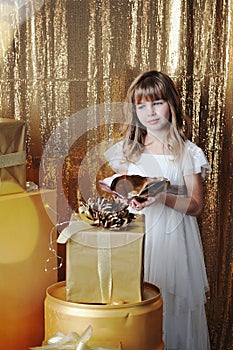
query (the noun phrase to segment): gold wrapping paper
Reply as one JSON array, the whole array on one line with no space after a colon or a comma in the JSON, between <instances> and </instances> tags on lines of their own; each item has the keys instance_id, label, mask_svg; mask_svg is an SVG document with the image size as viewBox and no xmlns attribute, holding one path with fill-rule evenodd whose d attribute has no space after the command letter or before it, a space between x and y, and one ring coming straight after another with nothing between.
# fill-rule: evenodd
<instances>
[{"instance_id":1,"label":"gold wrapping paper","mask_svg":"<svg viewBox=\"0 0 233 350\"><path fill-rule=\"evenodd\" d=\"M93 227L82 221L77 221L63 231L61 235L72 233L72 237L67 241L66 268L66 280L67 300L72 302L109 304L114 303L118 304L141 301L142 293L143 269L144 231L144 221L142 215L136 220L126 227L116 230ZM61 242L61 237L57 242Z\"/></svg>"},{"instance_id":2,"label":"gold wrapping paper","mask_svg":"<svg viewBox=\"0 0 233 350\"><path fill-rule=\"evenodd\" d=\"M26 166L25 157L26 159L25 150L25 125L24 121L7 118L0 118L0 195L3 195L12 193L23 192L26 188Z\"/></svg>"},{"instance_id":3,"label":"gold wrapping paper","mask_svg":"<svg viewBox=\"0 0 233 350\"><path fill-rule=\"evenodd\" d=\"M116 344L121 344L123 350L161 350L165 348L162 339L162 299L158 287L148 283L144 283L143 294L143 298L142 302L119 305L95 305L74 303L66 301L66 287L65 282L60 282L48 287L45 302L45 342L58 332L65 334L69 334L75 330L78 334L82 334L88 326L92 326L93 330L93 335L91 339L91 344L100 344L104 347L116 347Z\"/></svg>"}]
</instances>

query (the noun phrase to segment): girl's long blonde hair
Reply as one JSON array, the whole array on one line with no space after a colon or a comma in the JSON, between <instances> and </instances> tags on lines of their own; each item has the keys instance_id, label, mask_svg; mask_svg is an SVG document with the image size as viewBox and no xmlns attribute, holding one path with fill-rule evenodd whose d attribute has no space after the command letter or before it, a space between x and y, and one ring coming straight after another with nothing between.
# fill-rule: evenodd
<instances>
[{"instance_id":1,"label":"girl's long blonde hair","mask_svg":"<svg viewBox=\"0 0 233 350\"><path fill-rule=\"evenodd\" d=\"M136 109L136 104L140 103L142 99L149 101L153 101L162 99L168 102L170 113L170 120L169 118L170 125L165 146L167 147L176 160L180 159L183 153L184 143L186 138L184 132L184 120L189 125L187 116L182 112L180 95L174 83L169 76L164 73L153 70L141 74L133 81L127 92L127 98L126 121L127 125L123 147L124 154L127 160L131 161L138 158L139 155L143 152L145 145L145 140L147 133L146 129L140 122L137 116Z\"/></svg>"}]
</instances>

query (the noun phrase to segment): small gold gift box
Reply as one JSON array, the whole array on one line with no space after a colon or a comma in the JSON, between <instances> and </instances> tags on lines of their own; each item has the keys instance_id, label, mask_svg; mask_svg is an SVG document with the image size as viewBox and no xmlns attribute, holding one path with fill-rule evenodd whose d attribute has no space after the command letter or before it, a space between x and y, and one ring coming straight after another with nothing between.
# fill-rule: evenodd
<instances>
[{"instance_id":1,"label":"small gold gift box","mask_svg":"<svg viewBox=\"0 0 233 350\"><path fill-rule=\"evenodd\" d=\"M25 151L25 125L24 121L7 118L0 118L0 195L3 195L12 193L23 192L26 188L26 167L25 158L26 160Z\"/></svg>"},{"instance_id":2,"label":"small gold gift box","mask_svg":"<svg viewBox=\"0 0 233 350\"><path fill-rule=\"evenodd\" d=\"M67 301L82 303L105 304L121 304L138 302L142 300L143 277L144 226L144 216L138 216L138 218L127 226L116 230L105 229L98 227L93 227L86 223L80 220L74 221L66 228L61 233L58 239L58 243L65 243L68 237L66 252L66 293Z\"/></svg>"}]
</instances>

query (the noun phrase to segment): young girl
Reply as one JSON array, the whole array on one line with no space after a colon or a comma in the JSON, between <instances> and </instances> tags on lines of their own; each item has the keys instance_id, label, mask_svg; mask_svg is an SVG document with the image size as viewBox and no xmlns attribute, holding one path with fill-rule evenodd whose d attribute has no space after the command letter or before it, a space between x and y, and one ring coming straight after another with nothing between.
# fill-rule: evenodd
<instances>
[{"instance_id":1,"label":"young girl","mask_svg":"<svg viewBox=\"0 0 233 350\"><path fill-rule=\"evenodd\" d=\"M117 143L104 154L115 173L131 175L135 174L148 177L165 177L181 191L176 194L162 192L155 197L149 197L147 201L140 203L134 199L131 203L133 209L145 214L146 228L144 274L145 280L157 285L161 288L164 306L163 322L165 349L170 350L210 350L208 331L204 305L206 300L205 295L208 287L200 235L196 218L202 211L202 179L205 174L205 170L210 168L202 150L193 143L186 139L183 131L184 125L184 118L182 114L180 96L173 82L166 74L156 71L149 71L138 76L133 82L128 91L127 131L124 140Z\"/></svg>"}]
</instances>

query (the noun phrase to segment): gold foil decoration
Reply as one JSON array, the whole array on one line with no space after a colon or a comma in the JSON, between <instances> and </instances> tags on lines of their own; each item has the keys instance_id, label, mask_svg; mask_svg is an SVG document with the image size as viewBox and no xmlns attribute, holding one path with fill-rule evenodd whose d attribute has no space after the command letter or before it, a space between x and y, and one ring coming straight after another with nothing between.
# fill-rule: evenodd
<instances>
[{"instance_id":1,"label":"gold foil decoration","mask_svg":"<svg viewBox=\"0 0 233 350\"><path fill-rule=\"evenodd\" d=\"M139 0L134 0L136 1L130 1L131 7L132 5L131 14L131 35L129 45L130 45L129 50L129 58L130 66L133 67L134 67L136 63L137 44L137 40L138 22L139 22L138 15L138 6Z\"/></svg>"},{"instance_id":2,"label":"gold foil decoration","mask_svg":"<svg viewBox=\"0 0 233 350\"><path fill-rule=\"evenodd\" d=\"M91 0L93 1L89 1L89 12L88 35L88 53L87 76L88 79L87 84L87 106L91 106L96 104L98 103L97 96L97 72L96 51L96 23L95 25L96 17L96 0Z\"/></svg>"},{"instance_id":3,"label":"gold foil decoration","mask_svg":"<svg viewBox=\"0 0 233 350\"><path fill-rule=\"evenodd\" d=\"M110 0L103 0L101 5L102 5L101 11L102 15L101 17L102 31L102 46L103 68L103 84L104 102L106 103L110 103L112 102L111 97L111 83L110 76L111 54L111 30L110 9Z\"/></svg>"},{"instance_id":4,"label":"gold foil decoration","mask_svg":"<svg viewBox=\"0 0 233 350\"><path fill-rule=\"evenodd\" d=\"M178 65L179 55L177 54L179 49L180 37L180 28L181 22L180 24L181 10L181 2L176 0L172 0L174 1L171 1L171 9L169 17L170 21L170 26L169 45L168 60L170 63L170 74L173 75L176 71L176 69Z\"/></svg>"}]
</instances>

